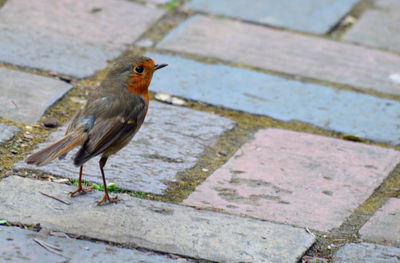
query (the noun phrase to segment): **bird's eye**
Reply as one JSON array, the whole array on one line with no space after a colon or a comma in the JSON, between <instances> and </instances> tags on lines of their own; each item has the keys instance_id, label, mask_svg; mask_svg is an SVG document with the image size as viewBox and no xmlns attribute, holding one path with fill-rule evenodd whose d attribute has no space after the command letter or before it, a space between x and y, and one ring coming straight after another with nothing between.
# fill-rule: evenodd
<instances>
[{"instance_id":1,"label":"bird's eye","mask_svg":"<svg viewBox=\"0 0 400 263\"><path fill-rule=\"evenodd\" d=\"M135 70L134 68L135 72L139 73L143 73L144 68L142 67L144 66L137 66L136 68L135 66Z\"/></svg>"}]
</instances>

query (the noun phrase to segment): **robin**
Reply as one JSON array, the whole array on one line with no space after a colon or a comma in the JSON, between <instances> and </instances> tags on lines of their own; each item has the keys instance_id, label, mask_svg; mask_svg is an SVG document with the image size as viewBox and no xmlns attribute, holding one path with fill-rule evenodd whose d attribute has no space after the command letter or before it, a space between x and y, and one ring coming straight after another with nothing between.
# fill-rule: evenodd
<instances>
[{"instance_id":1,"label":"robin","mask_svg":"<svg viewBox=\"0 0 400 263\"><path fill-rule=\"evenodd\" d=\"M26 159L26 163L42 166L56 158L63 159L69 151L76 147L81 147L73 159L74 164L80 167L78 188L69 194L73 196L78 193L84 194L93 190L83 188L81 182L84 163L96 156L101 154L99 165L104 185L105 193L103 199L96 203L100 205L107 202L111 203L120 201L117 196L110 198L107 188L105 176L103 169L109 157L124 147L134 136L141 126L145 118L149 104L148 87L155 71L168 65L166 64L156 65L153 60L144 56L132 55L121 58L113 65L100 85L90 96L85 106L75 114L68 127L65 136L44 149L31 155Z\"/></svg>"}]
</instances>

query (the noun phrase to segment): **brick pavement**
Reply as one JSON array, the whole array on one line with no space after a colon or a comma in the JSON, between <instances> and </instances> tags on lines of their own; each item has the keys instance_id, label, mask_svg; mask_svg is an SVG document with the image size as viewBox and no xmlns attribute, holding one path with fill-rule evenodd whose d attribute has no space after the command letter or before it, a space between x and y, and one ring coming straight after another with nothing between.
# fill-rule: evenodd
<instances>
[{"instance_id":1,"label":"brick pavement","mask_svg":"<svg viewBox=\"0 0 400 263\"><path fill-rule=\"evenodd\" d=\"M218 1L198 0L192 0L183 7L190 9L203 12L227 16L238 19L295 30L317 34L325 34L329 32L331 28L335 26L345 14L349 12L351 9L359 0L307 0L294 1L286 0L281 1L267 0L253 0L250 5L246 0L222 0Z\"/></svg>"},{"instance_id":2,"label":"brick pavement","mask_svg":"<svg viewBox=\"0 0 400 263\"><path fill-rule=\"evenodd\" d=\"M4 118L12 121L32 124L38 121L48 107L64 95L72 86L64 82L49 78L36 75L33 74L0 68L0 101L1 105L0 112L0 116Z\"/></svg>"},{"instance_id":3,"label":"brick pavement","mask_svg":"<svg viewBox=\"0 0 400 263\"><path fill-rule=\"evenodd\" d=\"M3 124L0 123L0 145L10 140L14 137L14 135L20 131L16 126Z\"/></svg>"},{"instance_id":4,"label":"brick pavement","mask_svg":"<svg viewBox=\"0 0 400 263\"><path fill-rule=\"evenodd\" d=\"M384 93L400 95L400 84L389 77L394 74L399 74L400 62L399 56L377 50L336 41L267 28L262 26L224 19L212 18L201 15L197 15L190 18L175 29L156 46L161 49L176 51L217 58L227 61L288 74L348 85L359 89L370 90L376 90Z\"/></svg>"},{"instance_id":5,"label":"brick pavement","mask_svg":"<svg viewBox=\"0 0 400 263\"><path fill-rule=\"evenodd\" d=\"M376 212L374 216L369 219L359 232L362 239L367 240L374 242L379 242L390 245L400 247L400 199L396 198L391 198Z\"/></svg>"},{"instance_id":6,"label":"brick pavement","mask_svg":"<svg viewBox=\"0 0 400 263\"><path fill-rule=\"evenodd\" d=\"M231 0L229 8L221 2L194 0L185 2L157 0L149 1L42 1L6 0L0 11L0 159L16 161L0 163L0 222L10 224L1 228L0 255L26 262L40 254L52 261L65 259L33 242L33 236L56 246L63 246L63 255L73 261L102 254L102 260L135 257L147 262L202 262L206 260L221 262L299 262L303 254L332 259L336 262L390 262L399 257L398 222L398 171L392 172L399 162L399 128L400 61L397 31L398 4L396 0L377 0L375 6L364 10L354 25L344 32L343 39L331 40L329 34L358 1L325 0L292 2L254 1L254 5L243 8L243 1ZM94 203L103 193L96 192L74 198L67 196L72 188L57 177L76 177L76 169L68 162L55 162L40 170L43 175L58 182L13 176L13 171L29 176L33 175L21 161L28 153L25 149L13 156L8 150L21 142L12 137L30 131L46 110L53 111L51 105L75 85L57 77L68 75L84 85L80 78L92 77L125 51L133 49L170 65L155 78L150 88L188 99L186 105L181 107L152 102L147 122L132 143L113 160L106 167L109 181L126 190L145 191L149 198L171 201L173 196L182 196L181 191L192 191L179 205L140 199L128 194L120 194L121 203L99 207ZM85 176L91 182L100 183L95 161L87 165ZM33 225L37 223L46 229L39 234L18 229L14 225ZM342 134L354 139L363 138L371 142L351 142L327 136ZM91 238L117 243L131 249L122 249L115 245L98 244ZM69 239L45 235L46 231L71 234ZM62 133L64 125L37 148L41 147ZM186 19L168 32L177 20L170 21L176 14ZM385 203L382 207L362 212L374 202ZM70 203L64 204L38 192L43 191ZM47 133L37 126L31 136ZM84 241L75 238L80 235L91 240ZM49 71L56 77L42 77ZM207 177L203 183L196 182L201 177ZM131 247L144 248L151 251L136 250Z\"/></svg>"},{"instance_id":7,"label":"brick pavement","mask_svg":"<svg viewBox=\"0 0 400 263\"><path fill-rule=\"evenodd\" d=\"M335 227L339 227L348 216L380 185L382 181L400 160L400 153L392 150L369 146L325 137L278 129L258 130L253 139L239 149L229 161L207 178L183 203L191 206L216 208L236 214L248 215L262 219L288 223L322 231L328 231Z\"/></svg>"},{"instance_id":8,"label":"brick pavement","mask_svg":"<svg viewBox=\"0 0 400 263\"><path fill-rule=\"evenodd\" d=\"M38 68L81 78L86 77L107 66L107 61L116 58L124 50L126 45L135 41L145 30L159 19L165 13L161 10L147 7L126 1L118 1L118 5L113 0L102 0L94 2L89 0L81 1L54 2L50 0L40 1L13 0L7 2L0 10L0 57L0 61L29 67Z\"/></svg>"},{"instance_id":9,"label":"brick pavement","mask_svg":"<svg viewBox=\"0 0 400 263\"><path fill-rule=\"evenodd\" d=\"M380 0L375 3L375 8L367 10L356 24L346 32L343 38L344 40L379 48L391 50L400 53L400 2L395 0Z\"/></svg>"},{"instance_id":10,"label":"brick pavement","mask_svg":"<svg viewBox=\"0 0 400 263\"><path fill-rule=\"evenodd\" d=\"M160 61L170 61L170 71L159 72L154 78L151 90L162 91L178 96L219 106L251 113L269 116L282 121L302 121L329 130L353 135L375 141L389 143L395 145L400 143L398 128L400 124L400 105L398 101L384 99L351 91L339 90L330 87L297 81L244 69L217 64L206 64L182 58L149 53L148 55ZM230 92L226 92L227 88Z\"/></svg>"}]
</instances>

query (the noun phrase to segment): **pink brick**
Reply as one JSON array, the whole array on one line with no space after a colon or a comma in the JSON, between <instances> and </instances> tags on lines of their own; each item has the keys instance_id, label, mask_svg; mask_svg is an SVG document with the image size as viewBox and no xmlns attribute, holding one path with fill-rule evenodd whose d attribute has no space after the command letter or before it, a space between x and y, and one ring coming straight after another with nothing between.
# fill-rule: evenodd
<instances>
[{"instance_id":1,"label":"pink brick","mask_svg":"<svg viewBox=\"0 0 400 263\"><path fill-rule=\"evenodd\" d=\"M359 232L362 239L364 239L375 242L382 242L388 245L400 246L400 199L392 198L387 201L385 205L378 210L373 217L368 220L365 225L361 228Z\"/></svg>"},{"instance_id":2,"label":"pink brick","mask_svg":"<svg viewBox=\"0 0 400 263\"><path fill-rule=\"evenodd\" d=\"M217 170L190 195L183 203L187 205L221 209L231 213L246 215L268 220L297 225L323 231L327 231L341 225L346 217L350 215L354 209L367 199L400 160L400 153L393 150L320 136L279 129L268 129L258 131L255 135L253 140L242 146L227 163Z\"/></svg>"},{"instance_id":3,"label":"pink brick","mask_svg":"<svg viewBox=\"0 0 400 263\"><path fill-rule=\"evenodd\" d=\"M387 93L400 94L400 83L393 76L400 74L400 56L364 47L331 40L272 29L262 26L224 19L210 18L201 15L197 15L186 22L170 33L158 46L159 48L218 58L224 60L276 71L338 83L349 85L362 89L372 89Z\"/></svg>"}]
</instances>

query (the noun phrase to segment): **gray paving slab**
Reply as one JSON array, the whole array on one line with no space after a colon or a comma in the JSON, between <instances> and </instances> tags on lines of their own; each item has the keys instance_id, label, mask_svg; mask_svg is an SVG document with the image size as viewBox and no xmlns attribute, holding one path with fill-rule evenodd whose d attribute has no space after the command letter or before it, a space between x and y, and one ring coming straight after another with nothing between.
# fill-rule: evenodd
<instances>
[{"instance_id":1,"label":"gray paving slab","mask_svg":"<svg viewBox=\"0 0 400 263\"><path fill-rule=\"evenodd\" d=\"M14 137L16 133L17 133L21 130L19 128L13 125L4 124L0 123L0 145L1 145Z\"/></svg>"},{"instance_id":2,"label":"gray paving slab","mask_svg":"<svg viewBox=\"0 0 400 263\"><path fill-rule=\"evenodd\" d=\"M381 242L386 244L400 247L400 199L396 198L389 198L385 205L378 210L364 225L359 231L360 237L363 239L375 242Z\"/></svg>"},{"instance_id":3,"label":"gray paving slab","mask_svg":"<svg viewBox=\"0 0 400 263\"><path fill-rule=\"evenodd\" d=\"M400 123L400 102L392 100L383 99L351 91L337 90L329 87L290 80L249 70L222 65L205 64L182 58L148 53L147 55L158 61L166 61L169 65L169 70L159 73L153 80L151 90L156 91L162 91L179 96L254 114L266 115L282 121L291 121L296 120L312 124L319 127L382 142L390 143L395 145L400 143L400 136L398 130Z\"/></svg>"},{"instance_id":4,"label":"gray paving slab","mask_svg":"<svg viewBox=\"0 0 400 263\"><path fill-rule=\"evenodd\" d=\"M334 256L332 260L335 263L346 263L350 262L355 263L396 263L400 262L400 248L389 247L375 244L365 243L350 243L352 244L347 244L339 249Z\"/></svg>"},{"instance_id":5,"label":"gray paving slab","mask_svg":"<svg viewBox=\"0 0 400 263\"><path fill-rule=\"evenodd\" d=\"M147 0L150 2L157 4L166 4L171 1L169 0Z\"/></svg>"},{"instance_id":6,"label":"gray paving slab","mask_svg":"<svg viewBox=\"0 0 400 263\"><path fill-rule=\"evenodd\" d=\"M206 56L269 70L347 85L360 89L369 90L369 89L391 94L400 94L400 80L394 76L400 75L400 56L382 51L332 40L297 34L285 31L275 30L262 26L224 19L213 18L197 15L189 19L173 30L158 44L157 48Z\"/></svg>"},{"instance_id":7,"label":"gray paving slab","mask_svg":"<svg viewBox=\"0 0 400 263\"><path fill-rule=\"evenodd\" d=\"M50 78L3 68L0 68L0 116L7 119L17 122L27 123L31 124L37 122L49 106L62 97L66 92L72 88L72 85L66 83L61 81Z\"/></svg>"},{"instance_id":8,"label":"gray paving slab","mask_svg":"<svg viewBox=\"0 0 400 263\"><path fill-rule=\"evenodd\" d=\"M176 182L178 173L194 166L206 147L215 143L220 135L229 130L236 124L232 121L216 115L151 101L148 114L142 127L128 146L110 158L105 168L106 177L108 183L114 182L118 187L129 190L142 191L157 194L163 194L169 182ZM49 164L38 169L45 172L71 178L77 178L79 169L72 164L69 155L63 160L55 160ZM84 165L84 179L98 183L102 183L101 175L98 166L99 156ZM64 127L53 133L48 141L52 142L63 136L66 125ZM36 169L35 166L28 165L21 161L14 168L25 168ZM38 145L39 149L49 144L45 143Z\"/></svg>"},{"instance_id":9,"label":"gray paving slab","mask_svg":"<svg viewBox=\"0 0 400 263\"><path fill-rule=\"evenodd\" d=\"M400 53L400 8L394 8L391 10L397 10L398 14L391 14L393 13L379 10L367 10L356 23L344 34L343 39L344 40L375 47L395 51Z\"/></svg>"},{"instance_id":10,"label":"gray paving slab","mask_svg":"<svg viewBox=\"0 0 400 263\"><path fill-rule=\"evenodd\" d=\"M133 43L138 38L156 21L165 13L161 10L147 7L124 0L115 1L107 0L92 1L88 0L80 1L54 1L50 0L38 1L14 0L7 1L0 11L0 61L14 64L47 70L82 78L90 75L107 66L107 61L116 57L125 49L125 45Z\"/></svg>"},{"instance_id":11,"label":"gray paving slab","mask_svg":"<svg viewBox=\"0 0 400 263\"><path fill-rule=\"evenodd\" d=\"M255 138L245 144L221 167L212 174L193 191L182 203L196 207L205 207L222 210L233 214L246 215L262 219L304 227L326 232L341 226L357 207L367 199L397 165L400 160L400 152L385 148L305 133L279 129L262 129L253 134ZM395 224L390 224L387 229L397 233Z\"/></svg>"},{"instance_id":12,"label":"gray paving slab","mask_svg":"<svg viewBox=\"0 0 400 263\"><path fill-rule=\"evenodd\" d=\"M313 243L315 238L303 229L290 226L203 210L198 210L188 207L141 199L123 195L118 197L123 200L117 204L102 206L97 206L95 201L101 198L103 193L97 191L73 199L66 194L75 188L68 185L12 176L1 180L0 185L0 217L11 222L20 222L26 224L34 224L39 223L43 227L53 230L121 243L135 244L140 247L197 258L211 260L219 262L297 262L303 254ZM67 205L39 193L39 191L70 201L72 205Z\"/></svg>"},{"instance_id":13,"label":"gray paving slab","mask_svg":"<svg viewBox=\"0 0 400 263\"><path fill-rule=\"evenodd\" d=\"M279 1L271 0L253 0L250 5L247 0L221 0L217 1L199 0L192 0L183 7L190 9L203 12L227 16L235 18L263 24L276 26L316 34L325 34L329 32L331 28L335 26L345 14L349 12L352 8L359 0L302 0L298 1L288 0Z\"/></svg>"},{"instance_id":14,"label":"gray paving slab","mask_svg":"<svg viewBox=\"0 0 400 263\"><path fill-rule=\"evenodd\" d=\"M15 227L0 226L0 262L35 262L39 263L48 262L72 262L118 262L138 262L161 263L171 263L180 261L163 256L156 255L151 252L144 252L133 249L124 249L104 244L69 238L55 237ZM35 240L55 247L62 250L55 253L50 252L37 243Z\"/></svg>"}]
</instances>

